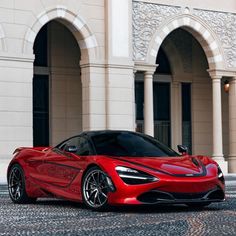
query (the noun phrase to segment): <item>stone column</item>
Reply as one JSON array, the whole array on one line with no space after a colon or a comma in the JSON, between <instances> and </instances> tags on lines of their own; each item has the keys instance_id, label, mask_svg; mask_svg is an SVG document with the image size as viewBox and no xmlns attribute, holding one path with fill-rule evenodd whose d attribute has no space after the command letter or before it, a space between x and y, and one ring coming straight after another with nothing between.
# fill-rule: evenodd
<instances>
[{"instance_id":1,"label":"stone column","mask_svg":"<svg viewBox=\"0 0 236 236\"><path fill-rule=\"evenodd\" d=\"M236 173L236 77L233 77L231 81L230 80L229 97L229 149L228 164L229 172L232 173Z\"/></svg>"},{"instance_id":2,"label":"stone column","mask_svg":"<svg viewBox=\"0 0 236 236\"><path fill-rule=\"evenodd\" d=\"M223 172L226 173L228 172L227 164L228 163L224 161L223 152L223 148L222 127L222 111L221 90L221 80L222 76L215 75L211 75L212 83L212 92L213 98L212 96L213 108L213 152L212 156L215 161L219 164Z\"/></svg>"},{"instance_id":3,"label":"stone column","mask_svg":"<svg viewBox=\"0 0 236 236\"><path fill-rule=\"evenodd\" d=\"M171 128L171 145L174 150L178 151L177 148L177 146L178 144L182 144L182 118L181 120L182 114L181 94L181 83L177 81L173 81L171 84Z\"/></svg>"},{"instance_id":4,"label":"stone column","mask_svg":"<svg viewBox=\"0 0 236 236\"><path fill-rule=\"evenodd\" d=\"M153 76L154 72L152 71L146 71L144 74L144 133L149 135L154 136L154 119L153 102Z\"/></svg>"},{"instance_id":5,"label":"stone column","mask_svg":"<svg viewBox=\"0 0 236 236\"><path fill-rule=\"evenodd\" d=\"M213 98L212 96L213 102L212 100L213 104L213 153L212 157L217 161L221 161L224 160L223 155L223 151L222 132L222 111L221 104L222 106L221 95L221 76L213 76L212 79L212 90Z\"/></svg>"}]
</instances>

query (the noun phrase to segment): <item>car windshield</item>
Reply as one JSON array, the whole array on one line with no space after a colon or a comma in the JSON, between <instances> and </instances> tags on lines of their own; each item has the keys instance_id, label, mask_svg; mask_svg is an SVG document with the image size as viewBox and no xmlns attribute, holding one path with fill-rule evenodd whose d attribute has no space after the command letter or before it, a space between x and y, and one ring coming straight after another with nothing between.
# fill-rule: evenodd
<instances>
[{"instance_id":1,"label":"car windshield","mask_svg":"<svg viewBox=\"0 0 236 236\"><path fill-rule=\"evenodd\" d=\"M96 150L97 155L121 156L132 157L166 157L179 156L179 154L174 151L163 144L152 138L148 136L140 134L125 132L110 132L108 133L98 134L91 137L93 143Z\"/></svg>"}]
</instances>

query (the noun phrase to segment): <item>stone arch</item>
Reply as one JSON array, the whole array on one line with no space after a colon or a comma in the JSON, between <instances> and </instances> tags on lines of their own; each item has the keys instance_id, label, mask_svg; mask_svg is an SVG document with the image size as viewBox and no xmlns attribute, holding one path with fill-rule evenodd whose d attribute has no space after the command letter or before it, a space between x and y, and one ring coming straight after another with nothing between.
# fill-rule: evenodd
<instances>
[{"instance_id":1,"label":"stone arch","mask_svg":"<svg viewBox=\"0 0 236 236\"><path fill-rule=\"evenodd\" d=\"M200 19L198 17L186 14L187 15L182 15L171 19L160 27L158 29L153 36L148 50L147 58L147 62L151 64L155 64L156 57L159 49L164 40L170 33L176 29L180 28L184 29L190 33L195 37L202 47L204 51L208 61L209 69L224 69L225 67L223 53L220 42L212 30Z\"/></svg>"},{"instance_id":2,"label":"stone arch","mask_svg":"<svg viewBox=\"0 0 236 236\"><path fill-rule=\"evenodd\" d=\"M5 34L2 26L0 24L0 51L6 51L6 45L5 38Z\"/></svg>"},{"instance_id":3,"label":"stone arch","mask_svg":"<svg viewBox=\"0 0 236 236\"><path fill-rule=\"evenodd\" d=\"M70 30L75 37L78 44L81 50L82 60L87 59L87 60L92 58L96 59L99 55L97 39L96 38L89 28L85 20L79 15L74 14L73 12L69 10L64 6L56 6L58 7L47 10L43 12L37 16L37 20L27 30L24 37L23 48L23 53L28 54L32 53L34 41L38 33L42 27L50 21L57 20L66 25Z\"/></svg>"}]
</instances>

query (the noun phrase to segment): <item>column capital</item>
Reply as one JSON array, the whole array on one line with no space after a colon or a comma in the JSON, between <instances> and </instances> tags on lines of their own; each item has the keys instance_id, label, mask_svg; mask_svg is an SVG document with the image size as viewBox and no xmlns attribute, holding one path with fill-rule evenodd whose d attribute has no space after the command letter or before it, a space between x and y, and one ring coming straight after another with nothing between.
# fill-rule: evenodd
<instances>
[{"instance_id":1,"label":"column capital","mask_svg":"<svg viewBox=\"0 0 236 236\"><path fill-rule=\"evenodd\" d=\"M207 71L212 79L221 79L222 78L222 74L218 71L214 69L208 69Z\"/></svg>"},{"instance_id":2,"label":"column capital","mask_svg":"<svg viewBox=\"0 0 236 236\"><path fill-rule=\"evenodd\" d=\"M136 62L134 68L135 69L138 71L141 71L145 73L146 74L148 74L153 75L156 70L156 68L160 65L156 64L152 65L150 64L140 63Z\"/></svg>"},{"instance_id":3,"label":"column capital","mask_svg":"<svg viewBox=\"0 0 236 236\"><path fill-rule=\"evenodd\" d=\"M224 77L222 76L227 77L236 77L236 71L232 70L215 69L208 69L207 71L212 79L217 78L215 79L219 78L217 79Z\"/></svg>"}]
</instances>

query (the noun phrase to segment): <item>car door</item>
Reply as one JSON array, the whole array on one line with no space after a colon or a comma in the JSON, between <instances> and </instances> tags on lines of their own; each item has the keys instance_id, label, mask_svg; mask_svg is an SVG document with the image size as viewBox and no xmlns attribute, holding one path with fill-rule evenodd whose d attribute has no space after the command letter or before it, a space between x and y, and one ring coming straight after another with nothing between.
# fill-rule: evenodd
<instances>
[{"instance_id":1,"label":"car door","mask_svg":"<svg viewBox=\"0 0 236 236\"><path fill-rule=\"evenodd\" d=\"M43 163L40 168L41 176L41 181L42 181L51 185L61 187L65 187L69 186L79 173L81 169L80 166L80 156L78 156L77 152L69 152L67 148L70 147L77 147L79 151L79 149L80 137L74 137L70 139L61 144L60 146L53 148L51 152L49 152L47 156L45 156Z\"/></svg>"}]
</instances>

